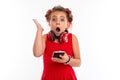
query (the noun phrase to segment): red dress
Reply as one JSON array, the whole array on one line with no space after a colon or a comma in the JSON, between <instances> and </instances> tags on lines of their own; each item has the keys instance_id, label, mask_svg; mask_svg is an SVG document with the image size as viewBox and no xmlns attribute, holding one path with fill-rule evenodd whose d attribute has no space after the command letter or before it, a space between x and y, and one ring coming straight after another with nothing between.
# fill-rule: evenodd
<instances>
[{"instance_id":1,"label":"red dress","mask_svg":"<svg viewBox=\"0 0 120 80\"><path fill-rule=\"evenodd\" d=\"M64 51L69 55L72 57L73 56L72 43L72 35L73 34L69 33L68 37L68 41L69 42L60 44L53 42L52 42L47 39L46 40L46 46L45 51L43 55L44 68L41 80L77 80L75 73L72 67L73 66L62 64L64 63L60 63L54 62L51 60L53 51L57 51L60 50Z\"/></svg>"}]
</instances>

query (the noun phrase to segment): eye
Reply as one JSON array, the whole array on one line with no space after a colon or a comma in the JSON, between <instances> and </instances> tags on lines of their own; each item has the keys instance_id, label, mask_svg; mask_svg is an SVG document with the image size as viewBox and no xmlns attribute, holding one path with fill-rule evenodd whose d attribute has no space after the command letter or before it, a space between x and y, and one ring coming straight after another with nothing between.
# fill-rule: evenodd
<instances>
[{"instance_id":1,"label":"eye","mask_svg":"<svg viewBox=\"0 0 120 80\"><path fill-rule=\"evenodd\" d=\"M52 21L56 21L56 19L54 18L52 18Z\"/></svg>"},{"instance_id":2,"label":"eye","mask_svg":"<svg viewBox=\"0 0 120 80\"><path fill-rule=\"evenodd\" d=\"M66 21L63 19L61 19L61 21Z\"/></svg>"},{"instance_id":3,"label":"eye","mask_svg":"<svg viewBox=\"0 0 120 80\"><path fill-rule=\"evenodd\" d=\"M57 19L53 18L52 21L55 21Z\"/></svg>"}]
</instances>

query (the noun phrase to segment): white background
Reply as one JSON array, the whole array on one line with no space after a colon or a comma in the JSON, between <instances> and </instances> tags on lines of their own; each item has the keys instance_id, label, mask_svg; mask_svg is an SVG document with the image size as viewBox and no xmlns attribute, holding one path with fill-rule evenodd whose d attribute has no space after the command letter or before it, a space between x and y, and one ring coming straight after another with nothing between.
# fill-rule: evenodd
<instances>
[{"instance_id":1,"label":"white background","mask_svg":"<svg viewBox=\"0 0 120 80\"><path fill-rule=\"evenodd\" d=\"M32 51L33 44L36 32L36 27L32 20L34 18L38 19L39 23L40 22L44 29L44 33L45 33L50 30L49 29L48 24L46 21L44 16L47 10L51 8L56 5L62 5L62 6L70 8L72 10L74 18L72 29L70 29L71 32L75 34L78 38L80 45L81 54L81 58L82 62L80 67L74 67L78 80L120 80L120 47L120 28L119 30L120 24L120 4L119 0L1 0L0 3L0 80L40 80L42 74L43 66L42 57L38 58L34 57Z\"/></svg>"}]
</instances>

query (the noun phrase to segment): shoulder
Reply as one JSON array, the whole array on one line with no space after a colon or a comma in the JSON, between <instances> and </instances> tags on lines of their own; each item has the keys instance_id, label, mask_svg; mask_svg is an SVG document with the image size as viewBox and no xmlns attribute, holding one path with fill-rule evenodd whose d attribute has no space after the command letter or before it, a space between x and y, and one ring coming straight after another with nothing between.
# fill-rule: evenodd
<instances>
[{"instance_id":1,"label":"shoulder","mask_svg":"<svg viewBox=\"0 0 120 80\"><path fill-rule=\"evenodd\" d=\"M72 41L77 40L77 38L75 34L71 34L72 36Z\"/></svg>"},{"instance_id":2,"label":"shoulder","mask_svg":"<svg viewBox=\"0 0 120 80\"><path fill-rule=\"evenodd\" d=\"M69 33L68 36L70 38L72 38L72 41L77 40L77 38L75 34L71 33Z\"/></svg>"},{"instance_id":3,"label":"shoulder","mask_svg":"<svg viewBox=\"0 0 120 80\"><path fill-rule=\"evenodd\" d=\"M69 40L70 38L73 44L77 44L78 42L77 36L75 34L71 33L69 33L68 36Z\"/></svg>"},{"instance_id":4,"label":"shoulder","mask_svg":"<svg viewBox=\"0 0 120 80\"><path fill-rule=\"evenodd\" d=\"M74 34L72 34L72 41L73 45L77 45L78 44L78 40L76 35Z\"/></svg>"},{"instance_id":5,"label":"shoulder","mask_svg":"<svg viewBox=\"0 0 120 80\"><path fill-rule=\"evenodd\" d=\"M75 34L71 33L67 34L73 38L77 38Z\"/></svg>"},{"instance_id":6,"label":"shoulder","mask_svg":"<svg viewBox=\"0 0 120 80\"><path fill-rule=\"evenodd\" d=\"M46 38L47 34L43 34L42 37L42 38Z\"/></svg>"}]
</instances>

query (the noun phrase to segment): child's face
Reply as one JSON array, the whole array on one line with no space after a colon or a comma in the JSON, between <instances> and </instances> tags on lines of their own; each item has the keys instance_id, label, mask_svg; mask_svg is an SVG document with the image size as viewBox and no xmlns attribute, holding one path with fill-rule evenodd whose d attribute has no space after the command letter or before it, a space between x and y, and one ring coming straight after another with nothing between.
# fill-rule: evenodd
<instances>
[{"instance_id":1,"label":"child's face","mask_svg":"<svg viewBox=\"0 0 120 80\"><path fill-rule=\"evenodd\" d=\"M57 36L61 35L59 34L65 31L65 28L66 30L69 26L69 22L68 21L65 13L61 11L56 11L52 13L50 17L49 26L50 24L51 30L53 30L55 32L56 36ZM56 28L59 27L60 29L60 31L57 31Z\"/></svg>"}]
</instances>

